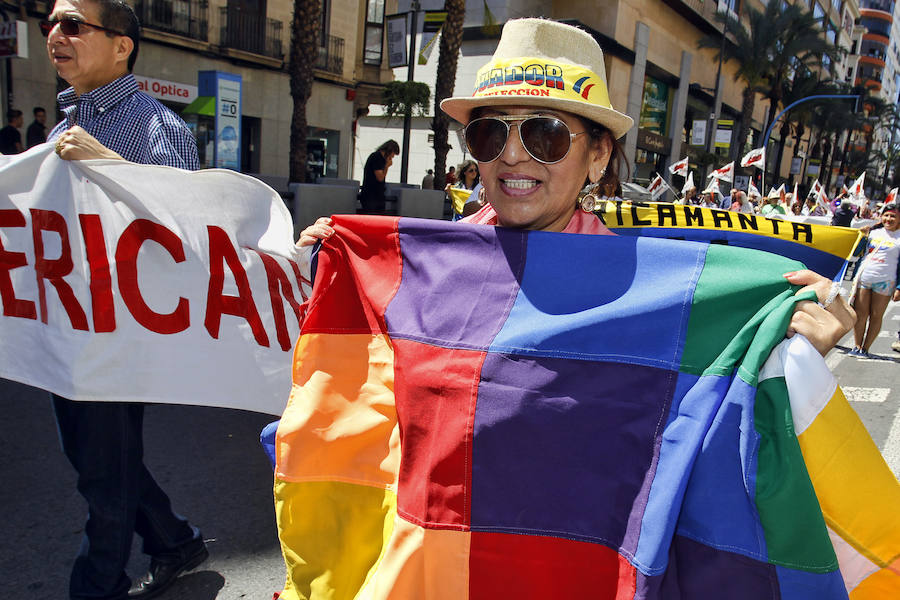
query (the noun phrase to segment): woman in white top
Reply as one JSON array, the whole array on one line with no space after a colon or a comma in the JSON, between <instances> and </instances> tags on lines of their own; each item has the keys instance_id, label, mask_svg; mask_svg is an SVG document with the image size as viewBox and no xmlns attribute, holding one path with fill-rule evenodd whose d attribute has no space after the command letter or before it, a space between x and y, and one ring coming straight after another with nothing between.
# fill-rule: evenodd
<instances>
[{"instance_id":1,"label":"woman in white top","mask_svg":"<svg viewBox=\"0 0 900 600\"><path fill-rule=\"evenodd\" d=\"M862 264L854 307L858 318L854 329L855 339L855 346L850 355L868 357L868 350L881 329L883 315L892 296L895 301L900 300L900 292L896 290L900 265L900 209L900 205L893 203L884 206L881 219L884 228L875 229L869 232L867 254Z\"/></svg>"}]
</instances>

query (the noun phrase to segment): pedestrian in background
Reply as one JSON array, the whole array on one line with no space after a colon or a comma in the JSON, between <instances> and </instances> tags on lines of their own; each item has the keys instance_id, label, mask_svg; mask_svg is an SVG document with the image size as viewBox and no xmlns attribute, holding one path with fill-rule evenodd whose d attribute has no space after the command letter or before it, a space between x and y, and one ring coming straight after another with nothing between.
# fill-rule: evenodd
<instances>
[{"instance_id":1,"label":"pedestrian in background","mask_svg":"<svg viewBox=\"0 0 900 600\"><path fill-rule=\"evenodd\" d=\"M7 112L7 126L0 130L0 153L5 154L17 154L23 152L21 133L17 130L23 125L23 115L22 111L15 109L9 109Z\"/></svg>"},{"instance_id":2,"label":"pedestrian in background","mask_svg":"<svg viewBox=\"0 0 900 600\"><path fill-rule=\"evenodd\" d=\"M29 126L26 131L26 147L29 148L46 142L47 132L45 124L46 122L46 112L44 108L38 106L33 108L33 112L34 120Z\"/></svg>"},{"instance_id":3,"label":"pedestrian in background","mask_svg":"<svg viewBox=\"0 0 900 600\"><path fill-rule=\"evenodd\" d=\"M370 214L384 214L386 205L385 194L385 180L387 172L391 165L394 156L399 155L401 149L395 140L388 140L368 157L364 167L363 181L359 197L363 213Z\"/></svg>"},{"instance_id":4,"label":"pedestrian in background","mask_svg":"<svg viewBox=\"0 0 900 600\"><path fill-rule=\"evenodd\" d=\"M434 188L434 174L433 169L428 169L426 174L423 178L422 183L422 189L426 189L430 190Z\"/></svg>"},{"instance_id":5,"label":"pedestrian in background","mask_svg":"<svg viewBox=\"0 0 900 600\"><path fill-rule=\"evenodd\" d=\"M445 180L447 184L453 185L457 183L456 166L450 166L446 175Z\"/></svg>"},{"instance_id":6,"label":"pedestrian in background","mask_svg":"<svg viewBox=\"0 0 900 600\"><path fill-rule=\"evenodd\" d=\"M209 556L200 531L173 510L169 499L143 463L143 403L73 401L54 394L53 403L63 450L78 474L77 487L89 506L83 542L70 576L69 593L71 600L123 600L155 597L170 586L181 572L196 567ZM183 121L164 106L141 91L131 72L138 53L140 26L134 11L122 0L57 0L49 19L40 24L47 41L48 56L59 76L72 86L58 94L59 106L65 117L48 136L62 160L105 158L197 170L199 165L195 139ZM132 583L125 571L135 531L143 538L143 551L151 556L148 572Z\"/></svg>"}]
</instances>

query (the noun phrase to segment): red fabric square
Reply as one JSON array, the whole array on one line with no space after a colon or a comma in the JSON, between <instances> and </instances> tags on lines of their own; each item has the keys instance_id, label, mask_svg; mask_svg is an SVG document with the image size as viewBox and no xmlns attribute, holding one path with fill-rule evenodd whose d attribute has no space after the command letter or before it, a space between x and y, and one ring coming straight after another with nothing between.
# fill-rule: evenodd
<instances>
[{"instance_id":1,"label":"red fabric square","mask_svg":"<svg viewBox=\"0 0 900 600\"><path fill-rule=\"evenodd\" d=\"M469 588L471 600L506 598L526 599L581 598L624 600L634 598L636 569L616 551L600 544L550 537L481 532L473 531L471 537Z\"/></svg>"},{"instance_id":2,"label":"red fabric square","mask_svg":"<svg viewBox=\"0 0 900 600\"><path fill-rule=\"evenodd\" d=\"M398 229L399 217L353 216L339 215L334 217L335 235L324 241L318 255L318 266L315 276L314 287L306 318L302 326L302 333L379 333L384 331L384 310L399 288L402 266Z\"/></svg>"},{"instance_id":3,"label":"red fabric square","mask_svg":"<svg viewBox=\"0 0 900 600\"><path fill-rule=\"evenodd\" d=\"M472 443L472 432L477 392L484 352L436 347L423 343L394 338L395 362L395 399L401 435L401 456L398 497L398 512L407 519L422 526L467 530L470 520L470 506Z\"/></svg>"}]
</instances>

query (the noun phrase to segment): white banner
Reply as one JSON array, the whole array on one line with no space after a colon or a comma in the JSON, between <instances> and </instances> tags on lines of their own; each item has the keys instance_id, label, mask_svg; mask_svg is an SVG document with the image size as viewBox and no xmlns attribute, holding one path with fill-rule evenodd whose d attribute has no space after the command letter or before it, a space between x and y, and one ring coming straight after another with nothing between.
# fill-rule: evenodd
<instances>
[{"instance_id":1,"label":"white banner","mask_svg":"<svg viewBox=\"0 0 900 600\"><path fill-rule=\"evenodd\" d=\"M277 193L254 178L226 170L188 171L116 161L62 161L47 143L16 156L0 158L0 376L36 386L76 400L161 402L238 408L281 415L291 386L291 348L299 332L299 283L291 217Z\"/></svg>"}]
</instances>

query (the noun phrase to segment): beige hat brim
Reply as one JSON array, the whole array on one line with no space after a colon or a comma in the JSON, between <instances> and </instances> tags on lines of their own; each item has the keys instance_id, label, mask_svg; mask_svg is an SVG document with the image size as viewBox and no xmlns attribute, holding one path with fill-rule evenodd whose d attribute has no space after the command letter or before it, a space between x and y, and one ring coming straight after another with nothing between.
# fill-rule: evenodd
<instances>
[{"instance_id":1,"label":"beige hat brim","mask_svg":"<svg viewBox=\"0 0 900 600\"><path fill-rule=\"evenodd\" d=\"M634 122L632 118L613 109L570 100L555 98L523 96L491 96L487 97L454 97L446 99L441 102L441 108L447 115L464 125L469 122L471 113L475 108L490 106L518 106L537 107L568 112L579 116L601 125L609 129L617 140L625 135L633 126Z\"/></svg>"}]
</instances>

